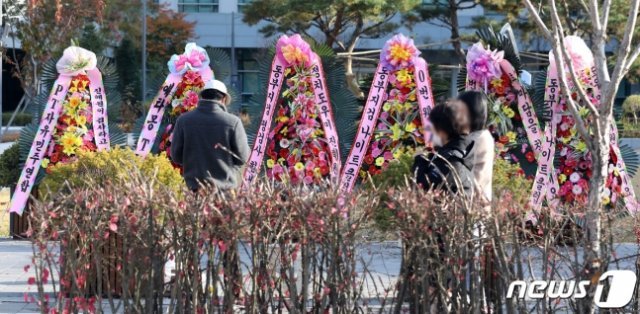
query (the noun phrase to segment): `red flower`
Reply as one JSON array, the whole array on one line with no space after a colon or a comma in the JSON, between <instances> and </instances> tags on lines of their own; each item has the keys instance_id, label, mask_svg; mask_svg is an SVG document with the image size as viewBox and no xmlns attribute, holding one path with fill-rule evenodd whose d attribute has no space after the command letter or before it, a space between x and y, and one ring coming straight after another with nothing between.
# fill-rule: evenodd
<instances>
[{"instance_id":1,"label":"red flower","mask_svg":"<svg viewBox=\"0 0 640 314\"><path fill-rule=\"evenodd\" d=\"M525 156L528 162L533 163L535 160L535 156L533 152L532 151L528 151L530 152L527 152Z\"/></svg>"},{"instance_id":2,"label":"red flower","mask_svg":"<svg viewBox=\"0 0 640 314\"><path fill-rule=\"evenodd\" d=\"M365 163L369 164L373 164L374 160L374 159L371 155L367 155L365 158Z\"/></svg>"}]
</instances>

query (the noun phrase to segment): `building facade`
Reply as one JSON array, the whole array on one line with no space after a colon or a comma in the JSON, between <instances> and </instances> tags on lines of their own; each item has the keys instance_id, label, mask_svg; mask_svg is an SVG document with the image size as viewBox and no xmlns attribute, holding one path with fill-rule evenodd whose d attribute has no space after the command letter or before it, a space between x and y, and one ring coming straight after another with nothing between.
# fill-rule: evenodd
<instances>
[{"instance_id":1,"label":"building facade","mask_svg":"<svg viewBox=\"0 0 640 314\"><path fill-rule=\"evenodd\" d=\"M259 30L264 24L249 26L243 22L243 7L249 4L251 0L160 0L170 9L186 14L186 19L195 22L196 41L200 46L222 48L233 54L232 61L232 78L230 83L243 94L243 99L247 100L260 87L257 78L257 64L256 60L259 56L259 52L273 42L274 38L265 38ZM446 42L451 37L448 29L427 23L421 23L410 29L402 28L397 31L415 38L417 44ZM451 52L451 44L445 43L426 52L428 61L443 64L457 63L457 59ZM383 37L374 39L361 39L358 43L356 50L380 49L393 34L389 34ZM475 17L485 14L484 9L480 6L472 9L460 11L458 15L462 27L469 26ZM324 36L320 33L314 34L310 33L320 39ZM395 16L396 22L400 23L400 16ZM432 0L423 0L427 6ZM467 28L468 33L474 31Z\"/></svg>"}]
</instances>

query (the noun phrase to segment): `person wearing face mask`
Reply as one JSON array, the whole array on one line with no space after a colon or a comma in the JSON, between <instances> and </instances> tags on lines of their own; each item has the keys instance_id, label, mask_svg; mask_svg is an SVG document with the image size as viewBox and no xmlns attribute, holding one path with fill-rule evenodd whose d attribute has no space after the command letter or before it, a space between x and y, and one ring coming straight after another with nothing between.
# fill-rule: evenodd
<instances>
[{"instance_id":1,"label":"person wearing face mask","mask_svg":"<svg viewBox=\"0 0 640 314\"><path fill-rule=\"evenodd\" d=\"M472 168L474 159L472 152L474 143L469 136L469 125L467 108L457 103L437 104L432 110L429 117L432 129L432 143L435 149L434 153L416 155L412 169L415 176L416 183L423 188L428 190L438 188L454 193L463 193L468 196L472 195L474 185Z\"/></svg>"},{"instance_id":2,"label":"person wearing face mask","mask_svg":"<svg viewBox=\"0 0 640 314\"><path fill-rule=\"evenodd\" d=\"M473 150L474 159L472 168L476 186L476 188L488 203L492 201L492 179L495 151L495 145L493 137L487 128L488 112L488 100L484 93L477 91L467 91L460 94L457 99L460 104L466 107L469 115L470 127L470 132L469 136L475 143Z\"/></svg>"}]
</instances>

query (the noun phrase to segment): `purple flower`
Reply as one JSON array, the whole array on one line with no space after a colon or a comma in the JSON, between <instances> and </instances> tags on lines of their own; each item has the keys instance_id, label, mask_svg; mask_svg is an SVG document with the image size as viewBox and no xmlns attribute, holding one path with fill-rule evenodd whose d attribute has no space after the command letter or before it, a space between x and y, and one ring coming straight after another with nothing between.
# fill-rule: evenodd
<instances>
[{"instance_id":1,"label":"purple flower","mask_svg":"<svg viewBox=\"0 0 640 314\"><path fill-rule=\"evenodd\" d=\"M491 80L495 78L500 78L502 74L499 63L504 58L504 51L496 51L486 50L480 42L475 44L469 49L466 57L467 63L467 72L468 78L478 82L482 82L486 87Z\"/></svg>"}]
</instances>

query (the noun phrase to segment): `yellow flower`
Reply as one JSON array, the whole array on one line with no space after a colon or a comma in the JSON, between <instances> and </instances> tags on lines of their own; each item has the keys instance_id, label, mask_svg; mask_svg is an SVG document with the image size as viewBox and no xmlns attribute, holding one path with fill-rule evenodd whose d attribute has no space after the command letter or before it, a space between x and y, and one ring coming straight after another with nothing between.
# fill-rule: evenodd
<instances>
[{"instance_id":1,"label":"yellow flower","mask_svg":"<svg viewBox=\"0 0 640 314\"><path fill-rule=\"evenodd\" d=\"M412 122L411 122L405 126L405 131L410 133L416 130L416 125Z\"/></svg>"},{"instance_id":2,"label":"yellow flower","mask_svg":"<svg viewBox=\"0 0 640 314\"><path fill-rule=\"evenodd\" d=\"M85 110L88 106L87 102L83 101L82 100L78 106L78 109L81 110Z\"/></svg>"},{"instance_id":3,"label":"yellow flower","mask_svg":"<svg viewBox=\"0 0 640 314\"><path fill-rule=\"evenodd\" d=\"M401 69L403 70L399 70L396 74L396 79L401 82L405 83L411 80L411 75L409 74L407 69Z\"/></svg>"},{"instance_id":4,"label":"yellow flower","mask_svg":"<svg viewBox=\"0 0 640 314\"><path fill-rule=\"evenodd\" d=\"M81 125L85 125L87 122L86 117L81 115L75 118L76 124Z\"/></svg>"},{"instance_id":5,"label":"yellow flower","mask_svg":"<svg viewBox=\"0 0 640 314\"><path fill-rule=\"evenodd\" d=\"M66 155L71 155L75 153L76 149L82 145L82 139L74 134L69 132L66 132L60 139L61 144L63 147L63 153L68 154Z\"/></svg>"},{"instance_id":6,"label":"yellow flower","mask_svg":"<svg viewBox=\"0 0 640 314\"><path fill-rule=\"evenodd\" d=\"M505 115L509 118L513 118L515 116L515 112L509 107L508 106L504 106L502 109Z\"/></svg>"},{"instance_id":7,"label":"yellow flower","mask_svg":"<svg viewBox=\"0 0 640 314\"><path fill-rule=\"evenodd\" d=\"M558 177L558 179L560 183L564 183L565 182L567 178L565 174L560 174Z\"/></svg>"},{"instance_id":8,"label":"yellow flower","mask_svg":"<svg viewBox=\"0 0 640 314\"><path fill-rule=\"evenodd\" d=\"M587 148L586 143L582 141L579 141L576 145L576 150L578 150L580 152L585 152Z\"/></svg>"},{"instance_id":9,"label":"yellow flower","mask_svg":"<svg viewBox=\"0 0 640 314\"><path fill-rule=\"evenodd\" d=\"M272 159L268 159L267 162L267 166L269 169L274 167L275 163L276 162Z\"/></svg>"},{"instance_id":10,"label":"yellow flower","mask_svg":"<svg viewBox=\"0 0 640 314\"><path fill-rule=\"evenodd\" d=\"M400 44L392 44L390 48L390 55L393 59L401 61L405 61L409 60L411 56L411 52L402 45Z\"/></svg>"},{"instance_id":11,"label":"yellow flower","mask_svg":"<svg viewBox=\"0 0 640 314\"><path fill-rule=\"evenodd\" d=\"M413 104L409 102L408 102L404 104L404 109L408 111L412 109L413 108Z\"/></svg>"},{"instance_id":12,"label":"yellow flower","mask_svg":"<svg viewBox=\"0 0 640 314\"><path fill-rule=\"evenodd\" d=\"M604 196L602 199L603 206L604 205L608 205L610 202L610 198L608 196Z\"/></svg>"},{"instance_id":13,"label":"yellow flower","mask_svg":"<svg viewBox=\"0 0 640 314\"><path fill-rule=\"evenodd\" d=\"M320 178L322 177L321 169L319 167L315 167L313 171L315 177Z\"/></svg>"},{"instance_id":14,"label":"yellow flower","mask_svg":"<svg viewBox=\"0 0 640 314\"><path fill-rule=\"evenodd\" d=\"M391 108L391 107L390 103L386 102L383 106L383 111L388 112Z\"/></svg>"},{"instance_id":15,"label":"yellow flower","mask_svg":"<svg viewBox=\"0 0 640 314\"><path fill-rule=\"evenodd\" d=\"M376 166L380 167L383 166L383 165L385 161L384 157L379 157L377 158L376 158L375 162Z\"/></svg>"},{"instance_id":16,"label":"yellow flower","mask_svg":"<svg viewBox=\"0 0 640 314\"><path fill-rule=\"evenodd\" d=\"M392 133L393 132L392 136L392 140L394 141L398 141L404 134L404 132L399 125L399 124L395 123L391 128Z\"/></svg>"},{"instance_id":17,"label":"yellow flower","mask_svg":"<svg viewBox=\"0 0 640 314\"><path fill-rule=\"evenodd\" d=\"M78 97L70 97L68 103L70 108L74 109L78 108L81 102L81 99Z\"/></svg>"},{"instance_id":18,"label":"yellow flower","mask_svg":"<svg viewBox=\"0 0 640 314\"><path fill-rule=\"evenodd\" d=\"M304 170L304 166L303 163L299 162L295 164L294 168L296 171L300 171Z\"/></svg>"},{"instance_id":19,"label":"yellow flower","mask_svg":"<svg viewBox=\"0 0 640 314\"><path fill-rule=\"evenodd\" d=\"M515 132L511 131L510 131L506 133L506 135L509 139L509 142L514 142L516 140L517 134Z\"/></svg>"},{"instance_id":20,"label":"yellow flower","mask_svg":"<svg viewBox=\"0 0 640 314\"><path fill-rule=\"evenodd\" d=\"M402 153L401 149L397 149L394 153L393 151L393 155L394 159L399 159L402 154Z\"/></svg>"},{"instance_id":21,"label":"yellow flower","mask_svg":"<svg viewBox=\"0 0 640 314\"><path fill-rule=\"evenodd\" d=\"M491 85L494 86L501 86L502 84L502 79L500 78L495 78L495 79L491 81Z\"/></svg>"},{"instance_id":22,"label":"yellow flower","mask_svg":"<svg viewBox=\"0 0 640 314\"><path fill-rule=\"evenodd\" d=\"M283 123L287 122L289 119L288 117L284 116L280 116L277 121Z\"/></svg>"},{"instance_id":23,"label":"yellow flower","mask_svg":"<svg viewBox=\"0 0 640 314\"><path fill-rule=\"evenodd\" d=\"M50 162L51 161L47 158L44 158L41 163L42 168L47 168Z\"/></svg>"},{"instance_id":24,"label":"yellow flower","mask_svg":"<svg viewBox=\"0 0 640 314\"><path fill-rule=\"evenodd\" d=\"M417 97L416 98L416 93L411 93L408 98L410 102L411 101L416 101Z\"/></svg>"}]
</instances>

